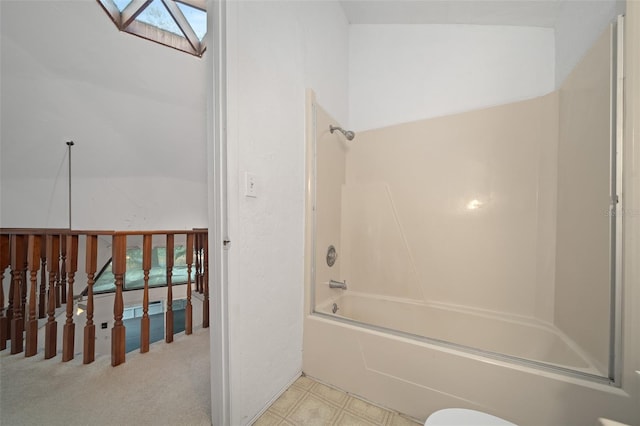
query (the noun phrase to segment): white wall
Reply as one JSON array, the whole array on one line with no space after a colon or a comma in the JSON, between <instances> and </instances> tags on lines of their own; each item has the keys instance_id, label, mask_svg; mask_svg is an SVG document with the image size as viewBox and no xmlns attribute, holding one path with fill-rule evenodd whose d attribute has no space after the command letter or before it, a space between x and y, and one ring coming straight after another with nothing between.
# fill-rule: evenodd
<instances>
[{"instance_id":1,"label":"white wall","mask_svg":"<svg viewBox=\"0 0 640 426\"><path fill-rule=\"evenodd\" d=\"M118 31L99 5L93 0L78 1L2 1L1 36L1 194L0 226L5 227L68 227L66 140L76 141L72 151L72 227L76 229L181 229L206 226L206 165L204 160L206 123L205 102L205 60Z\"/></svg>"},{"instance_id":2,"label":"white wall","mask_svg":"<svg viewBox=\"0 0 640 426\"><path fill-rule=\"evenodd\" d=\"M554 28L477 25L408 25L362 24L350 26L349 77L349 125L356 130L364 130L517 101L546 94L561 86L567 76L610 22L625 11L625 2L620 0L602 0L598 1L565 1L558 5Z\"/></svg>"},{"instance_id":3,"label":"white wall","mask_svg":"<svg viewBox=\"0 0 640 426\"><path fill-rule=\"evenodd\" d=\"M546 94L554 90L554 31L548 28L458 25L351 25L349 32L349 126L356 130L364 130L522 100Z\"/></svg>"},{"instance_id":4,"label":"white wall","mask_svg":"<svg viewBox=\"0 0 640 426\"><path fill-rule=\"evenodd\" d=\"M231 245L229 252L229 361L231 425L247 424L300 373L302 367L303 271L305 152L305 88L312 88L332 116L344 123L347 119L347 50L348 24L338 3L322 1L288 2L246 2L228 3L227 39L228 53L228 124L229 230ZM257 178L258 198L244 198L244 171L253 172Z\"/></svg>"}]
</instances>

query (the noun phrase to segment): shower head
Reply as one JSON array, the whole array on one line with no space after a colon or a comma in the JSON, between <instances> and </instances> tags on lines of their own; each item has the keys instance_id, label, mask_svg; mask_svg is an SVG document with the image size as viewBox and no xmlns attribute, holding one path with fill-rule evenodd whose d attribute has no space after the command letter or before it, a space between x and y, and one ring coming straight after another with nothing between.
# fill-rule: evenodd
<instances>
[{"instance_id":1,"label":"shower head","mask_svg":"<svg viewBox=\"0 0 640 426\"><path fill-rule=\"evenodd\" d=\"M354 139L355 135L354 131L346 130L342 129L341 127L330 125L330 132L333 133L336 129L344 135L346 139L350 141Z\"/></svg>"}]
</instances>

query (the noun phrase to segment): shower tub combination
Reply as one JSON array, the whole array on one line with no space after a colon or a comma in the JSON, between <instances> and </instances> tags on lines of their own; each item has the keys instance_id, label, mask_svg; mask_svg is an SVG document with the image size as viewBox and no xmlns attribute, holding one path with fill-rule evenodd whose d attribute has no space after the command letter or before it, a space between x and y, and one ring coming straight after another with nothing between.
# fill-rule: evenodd
<instances>
[{"instance_id":1,"label":"shower tub combination","mask_svg":"<svg viewBox=\"0 0 640 426\"><path fill-rule=\"evenodd\" d=\"M343 208L358 204L344 200L354 192L345 191L347 154L359 136L338 126L316 102L313 92L309 91L307 98L307 133L307 198L306 203L305 312L303 343L303 371L308 375L386 407L402 412L422 421L435 411L455 407L486 412L523 426L546 424L591 424L598 418L633 418L635 404L632 397L613 382L611 366L596 359L553 323L528 315L522 315L483 307L425 298L432 287L420 286L410 262L398 261L409 242L400 225L397 239L388 233L381 237L388 228L382 221L367 223L356 230L357 238L349 241L341 229L367 220L358 213L347 220ZM353 269L362 269L361 259L372 258L374 263L369 269L376 271L382 260L365 254L367 243L357 239L366 234L375 235L373 243L385 248L374 252L394 257L396 271L412 282L406 284L393 278L396 274L380 277L374 272L367 272L377 283L354 279L366 275ZM393 206L386 216L398 221L398 210ZM510 285L502 288L517 293L517 286ZM434 286L440 291L447 291L449 286Z\"/></svg>"}]
</instances>

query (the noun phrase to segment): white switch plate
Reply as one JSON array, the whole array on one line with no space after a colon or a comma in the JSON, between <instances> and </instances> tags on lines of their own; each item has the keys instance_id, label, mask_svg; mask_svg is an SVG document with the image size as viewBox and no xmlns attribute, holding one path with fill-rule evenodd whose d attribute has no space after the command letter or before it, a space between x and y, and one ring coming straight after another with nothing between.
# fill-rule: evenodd
<instances>
[{"instance_id":1,"label":"white switch plate","mask_svg":"<svg viewBox=\"0 0 640 426\"><path fill-rule=\"evenodd\" d=\"M257 179L254 173L245 172L245 196L247 197L251 197L256 198L257 196Z\"/></svg>"}]
</instances>

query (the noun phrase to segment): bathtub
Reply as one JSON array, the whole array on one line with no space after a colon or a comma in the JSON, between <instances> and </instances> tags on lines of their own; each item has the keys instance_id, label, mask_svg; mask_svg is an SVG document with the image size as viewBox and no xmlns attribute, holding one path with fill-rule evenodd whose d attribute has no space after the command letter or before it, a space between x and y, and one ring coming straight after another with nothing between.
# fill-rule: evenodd
<instances>
[{"instance_id":1,"label":"bathtub","mask_svg":"<svg viewBox=\"0 0 640 426\"><path fill-rule=\"evenodd\" d=\"M481 350L493 356L504 356L508 358L517 358L535 363L568 369L599 376L607 374L595 367L576 344L554 326L537 320L459 306L434 303L421 303L417 301L357 293L347 291L340 297L321 304L316 311L330 318L353 321L360 324L373 326L381 330L402 334L409 338L426 339L470 350ZM334 304L338 310L333 314Z\"/></svg>"},{"instance_id":2,"label":"bathtub","mask_svg":"<svg viewBox=\"0 0 640 426\"><path fill-rule=\"evenodd\" d=\"M636 404L628 393L610 383L606 377L596 376L596 371L564 335L549 325L452 306L418 303L408 300L358 294L348 290L337 298L323 302L313 313L310 303L304 321L303 348L303 373L388 408L402 412L422 422L432 413L440 409L453 407L473 409L498 416L521 426L594 424L594 419L601 417L615 418ZM541 359L555 367L549 368L540 363ZM584 376L567 369L587 372ZM338 311L333 314L333 303L337 305Z\"/></svg>"}]
</instances>

